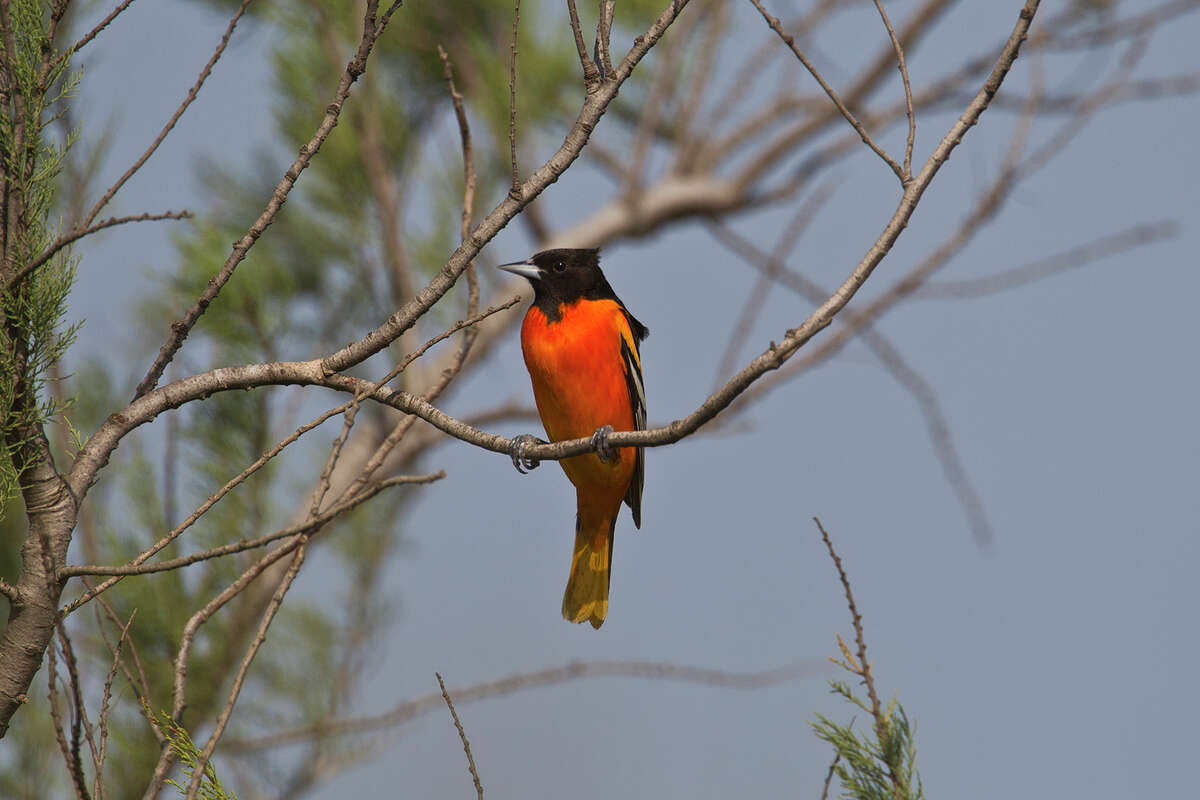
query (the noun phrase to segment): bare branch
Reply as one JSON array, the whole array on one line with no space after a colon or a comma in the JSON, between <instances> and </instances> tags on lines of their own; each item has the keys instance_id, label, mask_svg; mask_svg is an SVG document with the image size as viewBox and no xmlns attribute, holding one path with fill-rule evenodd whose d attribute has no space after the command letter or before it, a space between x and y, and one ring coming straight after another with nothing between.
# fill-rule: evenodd
<instances>
[{"instance_id":1,"label":"bare branch","mask_svg":"<svg viewBox=\"0 0 1200 800\"><path fill-rule=\"evenodd\" d=\"M108 728L107 724L112 685L121 662L121 651L128 636L129 629L136 614L136 608L130 615L129 619L121 628L120 637L112 648L113 662L104 682L101 708L98 722L100 735L99 753L95 767L94 794L98 800L103 800L106 794L103 781L103 768L107 754Z\"/></svg>"},{"instance_id":2,"label":"bare branch","mask_svg":"<svg viewBox=\"0 0 1200 800\"><path fill-rule=\"evenodd\" d=\"M827 800L830 784L838 764L841 758L841 754L837 752L829 767L824 782L820 800Z\"/></svg>"},{"instance_id":3,"label":"bare branch","mask_svg":"<svg viewBox=\"0 0 1200 800\"><path fill-rule=\"evenodd\" d=\"M520 673L496 680L452 690L459 705L590 677L629 677L690 683L733 689L762 689L818 673L824 669L825 661L809 661L760 672L739 673L658 662L628 661L574 661L561 666L527 673ZM439 691L400 704L385 713L369 717L322 722L272 734L258 739L229 743L230 747L246 752L254 752L304 741L315 736L333 736L367 732L396 727L442 707L444 701Z\"/></svg>"},{"instance_id":4,"label":"bare branch","mask_svg":"<svg viewBox=\"0 0 1200 800\"><path fill-rule=\"evenodd\" d=\"M824 79L820 73L799 48L794 38L783 30L780 20L769 13L758 0L751 0L768 24L787 45L821 87L843 116L858 133L864 143L886 163L898 177L902 185L906 185L911 178L883 149L879 147L856 117L846 106L836 92Z\"/></svg>"},{"instance_id":5,"label":"bare branch","mask_svg":"<svg viewBox=\"0 0 1200 800\"><path fill-rule=\"evenodd\" d=\"M300 534L299 542L286 573L273 594L252 641L241 661L225 704L214 723L214 728L194 765L185 800L194 800L198 797L207 766L225 730L251 665L265 640L270 626L306 558L308 535Z\"/></svg>"},{"instance_id":6,"label":"bare branch","mask_svg":"<svg viewBox=\"0 0 1200 800\"><path fill-rule=\"evenodd\" d=\"M567 0L570 22L582 69L585 86L589 93L595 90L599 79L599 70L588 54L582 33L576 6L576 0Z\"/></svg>"},{"instance_id":7,"label":"bare branch","mask_svg":"<svg viewBox=\"0 0 1200 800\"><path fill-rule=\"evenodd\" d=\"M195 215L190 211L185 210L177 212L169 211L158 213L150 213L110 218L89 226L76 228L60 236L40 255L16 273L5 288L5 293L10 293L30 274L45 264L64 248L84 237L104 229L132 222L192 219Z\"/></svg>"},{"instance_id":8,"label":"bare branch","mask_svg":"<svg viewBox=\"0 0 1200 800\"><path fill-rule=\"evenodd\" d=\"M728 342L719 363L715 378L717 386L733 371L737 357L750 333L753 321L760 311L770 289L776 279L776 273L783 268L783 264L816 214L832 194L834 183L828 182L816 190L797 210L790 223L783 230L773 252L760 261L766 266L751 291L733 328ZM710 228L718 224L713 222ZM821 302L819 297L814 302Z\"/></svg>"},{"instance_id":9,"label":"bare branch","mask_svg":"<svg viewBox=\"0 0 1200 800\"><path fill-rule=\"evenodd\" d=\"M512 37L510 57L509 96L509 138L511 173L510 196L516 198L520 197L521 184L519 174L517 156L516 131L516 84L518 45L518 31L520 0L514 0L514 7Z\"/></svg>"},{"instance_id":10,"label":"bare branch","mask_svg":"<svg viewBox=\"0 0 1200 800\"><path fill-rule=\"evenodd\" d=\"M59 580L81 575L109 575L114 576L70 603L61 612L65 616L105 591L125 576L173 569L201 560L257 547L282 537L274 534L249 542L243 541L173 560L141 567L147 560L177 538L226 495L281 452L285 448L332 417L346 412L356 400L352 400L322 414L299 428L275 445L211 496L179 525L127 564L117 567L94 565L61 568L57 574ZM396 367L381 379L364 388L377 388L393 379L432 347L461 330L472 327L487 318L516 304L520 298L514 297L506 303L491 307L481 313L457 323L433 338L409 355ZM424 481L400 477L396 483ZM329 520L350 508L343 508L335 514L330 511ZM392 484L385 481L372 494ZM355 498L356 494L342 495L342 500ZM300 528L290 532L301 533Z\"/></svg>"},{"instance_id":11,"label":"bare branch","mask_svg":"<svg viewBox=\"0 0 1200 800\"><path fill-rule=\"evenodd\" d=\"M89 226L104 207L128 180L140 169L159 147L197 96L199 92L226 48L234 30L249 4L250 0L244 0L231 19L214 53L202 69L197 79L180 105L145 152L105 193L97 202L84 219L82 225Z\"/></svg>"},{"instance_id":12,"label":"bare branch","mask_svg":"<svg viewBox=\"0 0 1200 800\"><path fill-rule=\"evenodd\" d=\"M399 5L398 0L382 18L376 21L378 0L369 0L363 20L363 31L356 53L344 69L332 101L312 138L300 148L299 154L276 186L266 207L247 232L236 244L224 264L182 319L172 324L170 335L160 350L157 358L137 388L134 398L143 396L154 387L195 323L219 293L260 236L273 222L299 177L335 126L354 82L365 72L368 58L378 38L382 33L392 13ZM244 0L238 15L244 10L249 0ZM232 32L231 26L221 47ZM87 221L100 209L100 203Z\"/></svg>"},{"instance_id":13,"label":"bare branch","mask_svg":"<svg viewBox=\"0 0 1200 800\"><path fill-rule=\"evenodd\" d=\"M897 57L898 67L902 77L908 124L908 134L906 142L902 180L911 179L911 165L915 139L915 119L910 81L905 59L903 48L895 32L883 6L881 0L874 0L877 9L888 33Z\"/></svg>"},{"instance_id":14,"label":"bare branch","mask_svg":"<svg viewBox=\"0 0 1200 800\"><path fill-rule=\"evenodd\" d=\"M71 746L67 740L59 702L57 656L55 645L51 644L47 649L46 658L48 674L47 678L48 692L47 698L56 741L72 780L72 784L77 800L87 800L88 794L85 780L83 778L81 768L78 764L77 751L73 754Z\"/></svg>"},{"instance_id":15,"label":"bare branch","mask_svg":"<svg viewBox=\"0 0 1200 800\"><path fill-rule=\"evenodd\" d=\"M468 763L469 769L479 800L483 799L483 790L467 737L455 709L440 673L435 673L442 696L448 708L464 749Z\"/></svg>"},{"instance_id":16,"label":"bare branch","mask_svg":"<svg viewBox=\"0 0 1200 800\"><path fill-rule=\"evenodd\" d=\"M338 503L301 523L252 539L245 539L165 561L114 566L100 565L83 565L64 567L59 572L64 578L103 575L124 577L170 571L206 560L262 547L278 540L298 535L311 533L374 497L386 489L394 486L427 484L446 478L445 470L430 474L395 476L379 481L357 492L349 499ZM99 595L107 587L103 584L67 607L71 610Z\"/></svg>"},{"instance_id":17,"label":"bare branch","mask_svg":"<svg viewBox=\"0 0 1200 800\"><path fill-rule=\"evenodd\" d=\"M472 221L476 183L471 136L462 96L458 91L455 84L452 67L446 52L439 44L437 50L443 65L443 71L459 128L464 167L464 182L461 236L463 242L468 238Z\"/></svg>"},{"instance_id":18,"label":"bare branch","mask_svg":"<svg viewBox=\"0 0 1200 800\"><path fill-rule=\"evenodd\" d=\"M111 12L86 34L73 44L69 49L59 56L60 59L75 55L77 53L103 31L119 15L130 6L133 0L122 0Z\"/></svg>"}]
</instances>

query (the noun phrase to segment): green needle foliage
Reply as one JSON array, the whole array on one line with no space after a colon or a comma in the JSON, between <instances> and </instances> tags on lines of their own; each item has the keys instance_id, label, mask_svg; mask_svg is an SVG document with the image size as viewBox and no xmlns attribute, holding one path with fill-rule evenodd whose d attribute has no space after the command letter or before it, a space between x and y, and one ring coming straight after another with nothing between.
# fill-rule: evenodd
<instances>
[{"instance_id":1,"label":"green needle foliage","mask_svg":"<svg viewBox=\"0 0 1200 800\"><path fill-rule=\"evenodd\" d=\"M165 712L159 712L158 717L159 725L171 748L182 767L182 772L185 779L180 782L168 778L167 783L177 789L180 795L185 795L202 753L195 745L186 729L179 725ZM214 765L210 762L205 765L198 795L203 800L238 800L234 793L224 788L217 775Z\"/></svg>"},{"instance_id":2,"label":"green needle foliage","mask_svg":"<svg viewBox=\"0 0 1200 800\"><path fill-rule=\"evenodd\" d=\"M852 724L842 725L819 713L812 726L817 737L829 743L834 749L836 760L834 772L842 783L842 797L854 800L920 800L924 797L922 784L916 768L916 750L913 727L900 702L894 697L869 735L853 731ZM830 680L831 692L871 715L871 708L863 699L855 695L847 683L837 680Z\"/></svg>"},{"instance_id":3,"label":"green needle foliage","mask_svg":"<svg viewBox=\"0 0 1200 800\"><path fill-rule=\"evenodd\" d=\"M15 52L0 41L0 57L8 66L10 85L0 95L0 152L7 184L7 207L16 222L7 230L5 275L20 276L52 245L61 228L53 222L57 184L68 151L77 136L72 131L60 143L47 133L56 120L54 109L64 103L80 81L81 71L68 72L69 61L64 57L43 74L44 53L55 51L43 30L46 8L36 0L14 0L10 14ZM52 371L77 336L79 325L62 326L75 276L76 261L65 249L22 280L0 285L0 428L4 450L0 457L0 517L6 516L7 504L17 489L19 476L28 467L26 451L34 432L65 409L67 402L47 390Z\"/></svg>"}]
</instances>

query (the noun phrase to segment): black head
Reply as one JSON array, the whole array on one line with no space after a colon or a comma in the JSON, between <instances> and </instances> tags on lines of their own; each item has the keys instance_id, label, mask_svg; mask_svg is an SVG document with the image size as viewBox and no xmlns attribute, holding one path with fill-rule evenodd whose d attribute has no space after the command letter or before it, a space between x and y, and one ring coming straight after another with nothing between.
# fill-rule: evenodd
<instances>
[{"instance_id":1,"label":"black head","mask_svg":"<svg viewBox=\"0 0 1200 800\"><path fill-rule=\"evenodd\" d=\"M612 300L624 307L599 268L599 249L582 249L560 248L538 252L525 261L502 265L500 269L522 276L530 282L535 292L534 304L552 321L561 318L561 306L568 305L580 300ZM648 330L625 310L626 315L638 341L645 337Z\"/></svg>"},{"instance_id":2,"label":"black head","mask_svg":"<svg viewBox=\"0 0 1200 800\"><path fill-rule=\"evenodd\" d=\"M540 252L521 262L503 265L499 268L527 278L535 289L535 301L538 305L568 303L583 299L615 299L615 295L599 267L599 249L573 249L561 248Z\"/></svg>"}]
</instances>

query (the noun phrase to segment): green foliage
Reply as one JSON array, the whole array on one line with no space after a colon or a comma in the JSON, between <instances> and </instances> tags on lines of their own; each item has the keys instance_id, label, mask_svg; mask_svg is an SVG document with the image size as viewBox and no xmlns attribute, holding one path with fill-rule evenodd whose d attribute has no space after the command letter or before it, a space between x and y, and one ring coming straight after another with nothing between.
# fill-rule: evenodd
<instances>
[{"instance_id":1,"label":"green foliage","mask_svg":"<svg viewBox=\"0 0 1200 800\"><path fill-rule=\"evenodd\" d=\"M842 797L857 800L920 800L924 797L922 784L916 767L916 750L913 727L901 704L893 697L868 736L852 730L853 723L842 725L818 713L816 722L811 723L817 736L832 745L837 760L833 770L842 784ZM843 681L830 680L831 691L871 716L872 708Z\"/></svg>"},{"instance_id":2,"label":"green foliage","mask_svg":"<svg viewBox=\"0 0 1200 800\"><path fill-rule=\"evenodd\" d=\"M186 780L181 784L169 778L166 782L177 789L181 795L186 795L187 789L202 753L195 745L186 729L176 723L170 715L161 711L158 715L158 723L173 753L181 765ZM237 800L235 793L225 789L217 776L214 765L210 762L205 764L198 795L203 800Z\"/></svg>"},{"instance_id":3,"label":"green foliage","mask_svg":"<svg viewBox=\"0 0 1200 800\"><path fill-rule=\"evenodd\" d=\"M3 96L5 105L0 111L0 154L10 205L17 211L16 224L8 229L10 268L17 275L48 249L60 231L50 221L54 210L56 181L76 134L71 133L60 143L47 136L47 127L55 120L51 110L69 96L80 80L80 72L68 73L68 59L48 62L54 65L44 76L41 68L46 53L55 53L43 29L45 9L37 0L15 0L10 15L16 49L12 53L0 46L0 56L6 63L14 85ZM63 411L67 403L47 391L53 370L77 335L79 325L61 327L75 275L76 262L66 249L16 285L0 287L0 429L5 447L0 456L0 517L5 515L7 504L18 486L19 476L28 466L25 451L37 428Z\"/></svg>"}]
</instances>

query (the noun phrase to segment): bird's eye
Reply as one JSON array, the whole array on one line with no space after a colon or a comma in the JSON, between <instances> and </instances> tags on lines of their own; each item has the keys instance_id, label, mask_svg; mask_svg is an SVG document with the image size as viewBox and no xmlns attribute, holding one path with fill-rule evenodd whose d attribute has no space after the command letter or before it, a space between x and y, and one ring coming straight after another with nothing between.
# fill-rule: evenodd
<instances>
[{"instance_id":1,"label":"bird's eye","mask_svg":"<svg viewBox=\"0 0 1200 800\"><path fill-rule=\"evenodd\" d=\"M563 261L557 261L553 266L553 271L557 273L561 273L565 271L566 266Z\"/></svg>"}]
</instances>

